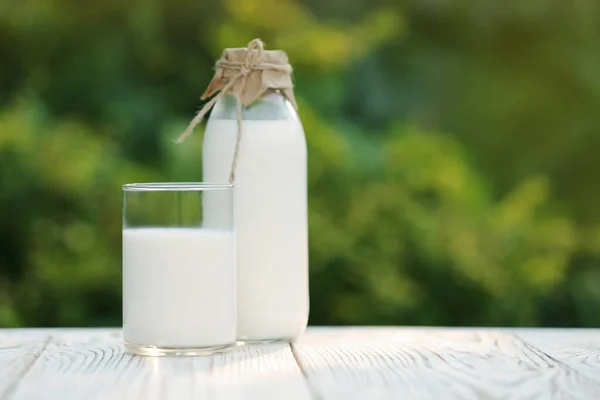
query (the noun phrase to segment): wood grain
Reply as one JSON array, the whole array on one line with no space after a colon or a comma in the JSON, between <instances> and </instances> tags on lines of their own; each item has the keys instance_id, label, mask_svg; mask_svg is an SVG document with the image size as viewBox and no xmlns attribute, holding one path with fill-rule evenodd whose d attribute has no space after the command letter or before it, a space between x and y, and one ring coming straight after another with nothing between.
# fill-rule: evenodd
<instances>
[{"instance_id":1,"label":"wood grain","mask_svg":"<svg viewBox=\"0 0 600 400\"><path fill-rule=\"evenodd\" d=\"M574 369L592 379L596 380L600 380L600 331L596 330L586 329L572 330L574 329L558 329L542 331L535 329L525 329L516 331L516 335L524 341L550 357Z\"/></svg>"},{"instance_id":2,"label":"wood grain","mask_svg":"<svg viewBox=\"0 0 600 400\"><path fill-rule=\"evenodd\" d=\"M371 328L337 331L333 329L314 331L293 345L293 350L308 378L313 392L324 399L371 399L376 398L423 399L591 399L600 398L600 385L596 379L548 355L509 332L481 330Z\"/></svg>"},{"instance_id":3,"label":"wood grain","mask_svg":"<svg viewBox=\"0 0 600 400\"><path fill-rule=\"evenodd\" d=\"M162 376L170 376L169 372L179 380L180 375L175 372L190 370L192 366L184 366L191 360L183 359L169 359L155 363L153 359L134 357L124 352L119 333L101 330L77 331L60 331L54 335L37 361L19 383L10 399L86 399L153 398L158 398L155 394L160 394L160 383Z\"/></svg>"},{"instance_id":4,"label":"wood grain","mask_svg":"<svg viewBox=\"0 0 600 400\"><path fill-rule=\"evenodd\" d=\"M0 338L0 399L4 398L10 394L15 388L15 384L26 374L36 361L51 338L48 333L20 331L21 330L4 330Z\"/></svg>"}]
</instances>

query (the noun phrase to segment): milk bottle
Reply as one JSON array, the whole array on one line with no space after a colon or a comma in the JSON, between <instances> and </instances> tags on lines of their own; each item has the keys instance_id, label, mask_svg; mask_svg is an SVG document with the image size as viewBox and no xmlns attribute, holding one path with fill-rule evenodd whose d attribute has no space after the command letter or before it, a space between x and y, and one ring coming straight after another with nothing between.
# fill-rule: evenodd
<instances>
[{"instance_id":1,"label":"milk bottle","mask_svg":"<svg viewBox=\"0 0 600 400\"><path fill-rule=\"evenodd\" d=\"M267 94L243 112L243 137L240 143L239 154L235 176L235 222L237 238L238 308L238 341L260 341L280 339L292 340L301 335L307 324L309 307L308 290L308 238L307 215L307 156L305 136L300 122L292 105L280 94L275 92ZM203 179L208 182L228 182L236 141L236 117L232 99L224 98L214 108L205 131L203 150Z\"/></svg>"},{"instance_id":2,"label":"milk bottle","mask_svg":"<svg viewBox=\"0 0 600 400\"><path fill-rule=\"evenodd\" d=\"M194 118L179 140L184 140L212 107L205 132L203 148L203 181L218 183L233 183L235 187L235 220L237 249L237 327L237 340L252 342L283 340L290 341L299 337L306 328L309 310L308 285L307 169L307 149L303 128L296 112L291 70L286 54L281 51L266 51L261 40L255 39L245 48L226 49L216 64L216 73L202 98L211 98ZM218 198L213 197L204 205L207 212L207 224L216 229L229 223L220 207Z\"/></svg>"}]
</instances>

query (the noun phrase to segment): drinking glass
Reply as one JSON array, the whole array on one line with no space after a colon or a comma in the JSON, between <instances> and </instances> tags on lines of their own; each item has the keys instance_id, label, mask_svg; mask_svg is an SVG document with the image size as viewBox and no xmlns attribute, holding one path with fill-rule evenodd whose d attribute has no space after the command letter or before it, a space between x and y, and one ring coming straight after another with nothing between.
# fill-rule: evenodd
<instances>
[{"instance_id":1,"label":"drinking glass","mask_svg":"<svg viewBox=\"0 0 600 400\"><path fill-rule=\"evenodd\" d=\"M224 350L236 345L236 282L235 241L233 222L233 186L224 184L196 183L143 183L123 185L123 335L127 350L135 354L155 356L166 355L202 355Z\"/></svg>"}]
</instances>

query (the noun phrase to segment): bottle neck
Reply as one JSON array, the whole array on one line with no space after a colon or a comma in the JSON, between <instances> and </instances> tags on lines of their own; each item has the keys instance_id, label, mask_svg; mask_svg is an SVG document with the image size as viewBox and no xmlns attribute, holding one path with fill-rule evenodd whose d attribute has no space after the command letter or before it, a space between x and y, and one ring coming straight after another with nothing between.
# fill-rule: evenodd
<instances>
[{"instance_id":1,"label":"bottle neck","mask_svg":"<svg viewBox=\"0 0 600 400\"><path fill-rule=\"evenodd\" d=\"M290 102L277 90L268 90L262 97L242 109L242 119L247 120L292 120L297 119L297 114ZM237 114L236 97L232 94L226 94L223 98L216 103L211 113L210 119L228 120L237 119Z\"/></svg>"}]
</instances>

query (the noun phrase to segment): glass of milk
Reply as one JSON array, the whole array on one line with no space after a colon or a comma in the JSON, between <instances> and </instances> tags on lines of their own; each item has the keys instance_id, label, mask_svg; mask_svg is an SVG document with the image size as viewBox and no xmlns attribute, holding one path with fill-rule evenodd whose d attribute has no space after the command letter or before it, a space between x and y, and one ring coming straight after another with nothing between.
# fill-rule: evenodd
<instances>
[{"instance_id":1,"label":"glass of milk","mask_svg":"<svg viewBox=\"0 0 600 400\"><path fill-rule=\"evenodd\" d=\"M233 186L226 184L188 183L146 183L123 185L123 334L127 350L135 354L155 356L166 355L202 355L224 350L236 345L236 279L235 246L233 223Z\"/></svg>"}]
</instances>

